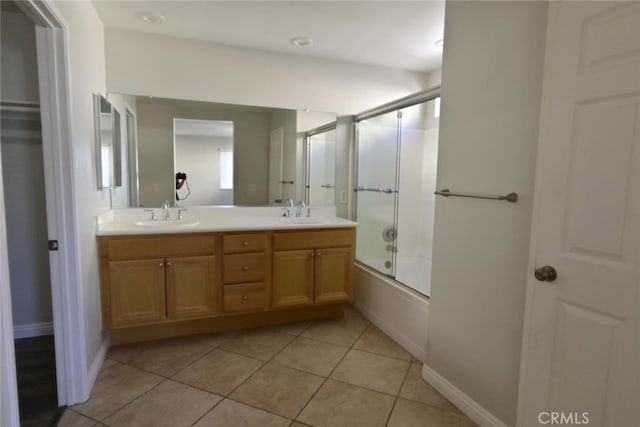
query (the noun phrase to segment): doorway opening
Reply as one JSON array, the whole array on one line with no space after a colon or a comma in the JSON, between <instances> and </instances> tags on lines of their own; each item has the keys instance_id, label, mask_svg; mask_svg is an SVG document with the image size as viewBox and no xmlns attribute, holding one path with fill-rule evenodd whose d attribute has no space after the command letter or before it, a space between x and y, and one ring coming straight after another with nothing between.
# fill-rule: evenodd
<instances>
[{"instance_id":1,"label":"doorway opening","mask_svg":"<svg viewBox=\"0 0 640 427\"><path fill-rule=\"evenodd\" d=\"M1 122L0 145L2 161L2 175L10 280L13 330L16 360L16 369L19 412L23 425L49 424L59 417L64 408L59 408L52 300L52 286L49 259L45 172L41 120L35 23L12 2L1 2L2 53Z\"/></svg>"}]
</instances>

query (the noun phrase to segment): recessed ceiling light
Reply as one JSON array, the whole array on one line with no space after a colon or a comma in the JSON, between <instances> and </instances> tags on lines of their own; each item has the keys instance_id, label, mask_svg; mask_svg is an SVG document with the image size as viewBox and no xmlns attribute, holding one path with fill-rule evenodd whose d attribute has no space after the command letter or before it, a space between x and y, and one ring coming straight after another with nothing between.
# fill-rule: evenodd
<instances>
[{"instance_id":1,"label":"recessed ceiling light","mask_svg":"<svg viewBox=\"0 0 640 427\"><path fill-rule=\"evenodd\" d=\"M442 48L444 44L444 40L442 39L440 39L435 42L435 46L439 48Z\"/></svg>"},{"instance_id":2,"label":"recessed ceiling light","mask_svg":"<svg viewBox=\"0 0 640 427\"><path fill-rule=\"evenodd\" d=\"M311 38L305 37L295 37L290 39L290 44L300 47L304 47L309 46L313 44L313 40Z\"/></svg>"},{"instance_id":3,"label":"recessed ceiling light","mask_svg":"<svg viewBox=\"0 0 640 427\"><path fill-rule=\"evenodd\" d=\"M167 18L163 15L159 13L153 12L144 12L139 14L140 19L148 23L156 24L165 22Z\"/></svg>"}]
</instances>

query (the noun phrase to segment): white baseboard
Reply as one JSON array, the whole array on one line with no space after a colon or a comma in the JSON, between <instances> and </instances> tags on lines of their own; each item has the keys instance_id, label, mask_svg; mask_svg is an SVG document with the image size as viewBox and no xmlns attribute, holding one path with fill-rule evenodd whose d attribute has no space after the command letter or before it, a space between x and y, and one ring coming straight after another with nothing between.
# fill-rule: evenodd
<instances>
[{"instance_id":1,"label":"white baseboard","mask_svg":"<svg viewBox=\"0 0 640 427\"><path fill-rule=\"evenodd\" d=\"M106 355L110 346L110 338L108 334L105 334L99 349L96 355L89 368L87 376L87 389L88 391L87 396L88 398L94 385L98 375L106 357Z\"/></svg>"},{"instance_id":2,"label":"white baseboard","mask_svg":"<svg viewBox=\"0 0 640 427\"><path fill-rule=\"evenodd\" d=\"M14 339L27 338L50 335L54 334L53 326L53 322L48 322L44 323L38 323L19 325L14 325Z\"/></svg>"},{"instance_id":3,"label":"white baseboard","mask_svg":"<svg viewBox=\"0 0 640 427\"><path fill-rule=\"evenodd\" d=\"M506 425L474 400L452 384L434 370L429 367L425 364L422 369L422 377L427 382L455 405L470 418L481 427L508 427Z\"/></svg>"}]
</instances>

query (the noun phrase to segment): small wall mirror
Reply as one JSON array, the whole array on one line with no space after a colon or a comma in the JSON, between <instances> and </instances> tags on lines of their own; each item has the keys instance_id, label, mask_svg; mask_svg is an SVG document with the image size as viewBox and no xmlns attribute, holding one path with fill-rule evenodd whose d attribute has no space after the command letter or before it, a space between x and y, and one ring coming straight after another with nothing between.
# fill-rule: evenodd
<instances>
[{"instance_id":1,"label":"small wall mirror","mask_svg":"<svg viewBox=\"0 0 640 427\"><path fill-rule=\"evenodd\" d=\"M119 130L120 120L119 114L105 97L99 94L93 94L94 106L94 117L96 148L97 189L101 189L114 188L121 185L122 176L121 171L120 134Z\"/></svg>"}]
</instances>

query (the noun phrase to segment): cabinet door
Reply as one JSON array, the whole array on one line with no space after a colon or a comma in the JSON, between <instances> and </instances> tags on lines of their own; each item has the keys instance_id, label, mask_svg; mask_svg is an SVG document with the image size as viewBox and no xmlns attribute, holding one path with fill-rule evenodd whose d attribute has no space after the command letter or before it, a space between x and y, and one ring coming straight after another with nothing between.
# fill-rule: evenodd
<instances>
[{"instance_id":1,"label":"cabinet door","mask_svg":"<svg viewBox=\"0 0 640 427\"><path fill-rule=\"evenodd\" d=\"M216 256L168 258L166 264L166 279L167 313L168 319L180 319L211 316L217 314L217 297L218 281L216 271Z\"/></svg>"},{"instance_id":2,"label":"cabinet door","mask_svg":"<svg viewBox=\"0 0 640 427\"><path fill-rule=\"evenodd\" d=\"M156 322L165 320L165 289L164 260L160 258L134 261L115 261L109 262L109 278L111 326L118 326L137 325Z\"/></svg>"},{"instance_id":3,"label":"cabinet door","mask_svg":"<svg viewBox=\"0 0 640 427\"><path fill-rule=\"evenodd\" d=\"M341 302L350 300L352 295L353 253L352 248L329 248L317 250L315 256L315 303Z\"/></svg>"},{"instance_id":4,"label":"cabinet door","mask_svg":"<svg viewBox=\"0 0 640 427\"><path fill-rule=\"evenodd\" d=\"M273 253L273 280L272 285L273 291L273 308L310 305L313 304L313 284L314 254L314 250L297 250L295 251L278 251Z\"/></svg>"}]
</instances>

